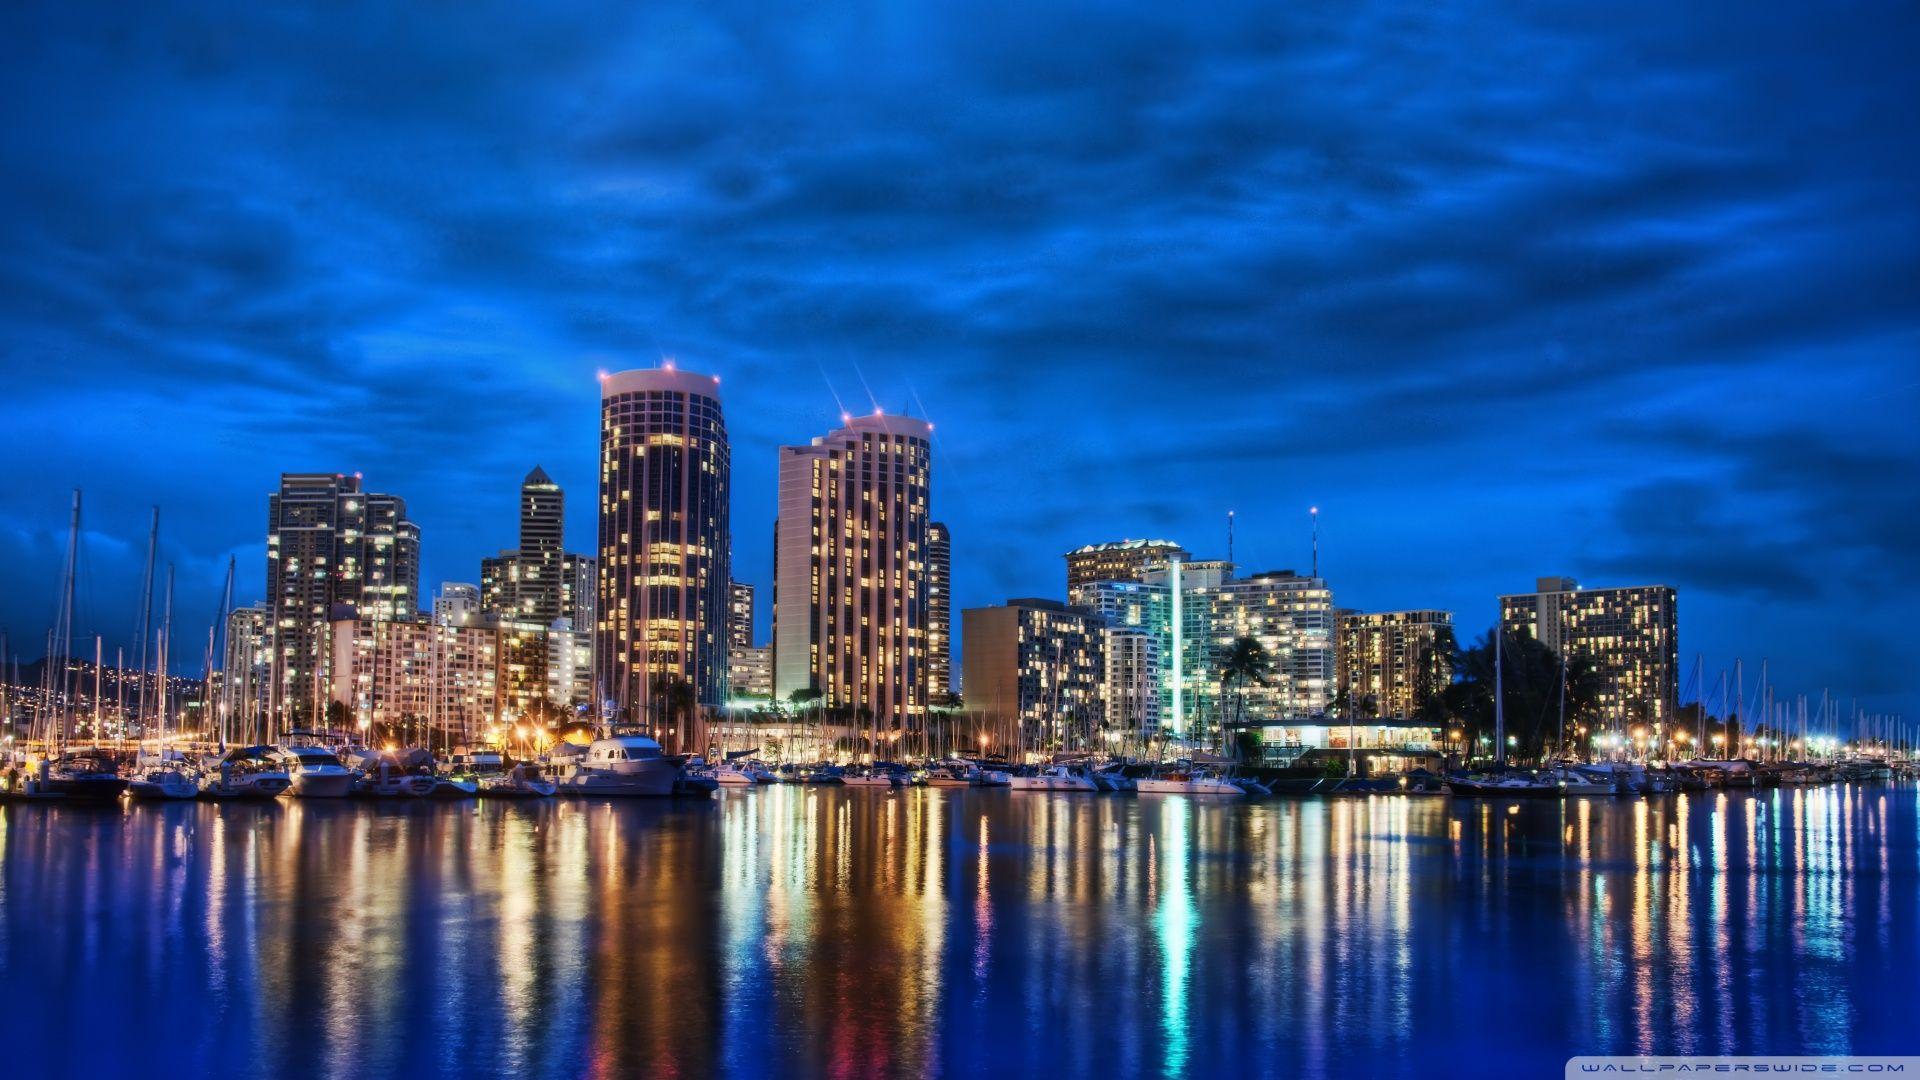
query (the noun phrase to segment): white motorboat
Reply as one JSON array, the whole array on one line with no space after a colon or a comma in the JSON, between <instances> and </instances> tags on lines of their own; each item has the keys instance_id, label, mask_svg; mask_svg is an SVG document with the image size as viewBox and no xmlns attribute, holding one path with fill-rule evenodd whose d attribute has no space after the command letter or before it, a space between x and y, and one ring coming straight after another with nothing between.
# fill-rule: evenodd
<instances>
[{"instance_id":1,"label":"white motorboat","mask_svg":"<svg viewBox=\"0 0 1920 1080\"><path fill-rule=\"evenodd\" d=\"M1246 792L1231 781L1207 769L1161 771L1136 781L1136 791L1140 794L1176 794L1204 796L1244 797Z\"/></svg>"},{"instance_id":2,"label":"white motorboat","mask_svg":"<svg viewBox=\"0 0 1920 1080\"><path fill-rule=\"evenodd\" d=\"M751 786L759 782L752 767L732 762L728 762L714 767L713 776L718 783L724 786Z\"/></svg>"},{"instance_id":3,"label":"white motorboat","mask_svg":"<svg viewBox=\"0 0 1920 1080\"><path fill-rule=\"evenodd\" d=\"M1550 777L1559 781L1566 796L1597 796L1614 794L1615 788L1611 779L1596 778L1588 775L1574 767L1560 766L1550 772Z\"/></svg>"},{"instance_id":4,"label":"white motorboat","mask_svg":"<svg viewBox=\"0 0 1920 1080\"><path fill-rule=\"evenodd\" d=\"M285 766L291 782L290 793L299 798L345 798L354 788L355 776L330 749L314 745L277 746L275 755Z\"/></svg>"},{"instance_id":5,"label":"white motorboat","mask_svg":"<svg viewBox=\"0 0 1920 1080\"><path fill-rule=\"evenodd\" d=\"M138 801L157 801L192 800L200 795L200 785L187 773L175 768L156 767L137 775L128 782L126 790L129 797Z\"/></svg>"},{"instance_id":6,"label":"white motorboat","mask_svg":"<svg viewBox=\"0 0 1920 1080\"><path fill-rule=\"evenodd\" d=\"M583 754L568 754L564 761L556 754L556 788L561 795L596 797L666 797L672 795L680 770L677 760L666 756L660 743L649 737L638 735L619 735L594 741Z\"/></svg>"},{"instance_id":7,"label":"white motorboat","mask_svg":"<svg viewBox=\"0 0 1920 1080\"><path fill-rule=\"evenodd\" d=\"M202 797L219 800L272 800L285 792L292 786L290 776L268 747L253 746L235 749L209 764L201 790Z\"/></svg>"},{"instance_id":8,"label":"white motorboat","mask_svg":"<svg viewBox=\"0 0 1920 1080\"><path fill-rule=\"evenodd\" d=\"M1053 765L1046 768L1036 775L1011 777L1009 786L1014 790L1062 791L1071 792L1095 792L1100 789L1085 772L1065 765Z\"/></svg>"},{"instance_id":9,"label":"white motorboat","mask_svg":"<svg viewBox=\"0 0 1920 1080\"><path fill-rule=\"evenodd\" d=\"M891 773L881 770L852 770L843 774L840 779L843 784L850 787L881 788L890 789L896 785L895 777Z\"/></svg>"},{"instance_id":10,"label":"white motorboat","mask_svg":"<svg viewBox=\"0 0 1920 1080\"><path fill-rule=\"evenodd\" d=\"M433 794L436 784L435 777L412 770L393 753L370 752L362 758L360 769L353 791L356 796L378 798L423 798Z\"/></svg>"},{"instance_id":11,"label":"white motorboat","mask_svg":"<svg viewBox=\"0 0 1920 1080\"><path fill-rule=\"evenodd\" d=\"M554 782L542 775L539 766L529 763L520 763L503 773L483 777L478 780L477 793L481 798L498 799L529 799L553 797L558 789Z\"/></svg>"}]
</instances>

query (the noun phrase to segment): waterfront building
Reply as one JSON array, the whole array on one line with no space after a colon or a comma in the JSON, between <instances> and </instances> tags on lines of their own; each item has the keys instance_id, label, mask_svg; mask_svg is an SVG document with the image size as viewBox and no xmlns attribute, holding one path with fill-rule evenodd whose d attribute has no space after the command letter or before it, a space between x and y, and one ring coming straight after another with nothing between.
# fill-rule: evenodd
<instances>
[{"instance_id":1,"label":"waterfront building","mask_svg":"<svg viewBox=\"0 0 1920 1080\"><path fill-rule=\"evenodd\" d=\"M471 625L480 618L483 609L481 589L475 584L456 582L444 582L432 602L433 621L444 626L458 626Z\"/></svg>"},{"instance_id":2,"label":"waterfront building","mask_svg":"<svg viewBox=\"0 0 1920 1080\"><path fill-rule=\"evenodd\" d=\"M931 424L916 418L878 413L846 420L843 426L803 446L782 447L779 454L773 625L774 695L784 699L800 689L820 692L822 709L850 712L871 732L918 730L926 715L929 683L928 644Z\"/></svg>"},{"instance_id":3,"label":"waterfront building","mask_svg":"<svg viewBox=\"0 0 1920 1080\"><path fill-rule=\"evenodd\" d=\"M1108 624L1105 631L1103 692L1105 728L1119 736L1142 741L1157 737L1163 726L1163 704L1167 697L1166 677L1167 671L1160 635L1142 626Z\"/></svg>"},{"instance_id":4,"label":"waterfront building","mask_svg":"<svg viewBox=\"0 0 1920 1080\"><path fill-rule=\"evenodd\" d=\"M952 670L951 533L945 523L933 522L928 525L927 556L928 583L927 618L927 651L928 701L930 706L943 706L953 700Z\"/></svg>"},{"instance_id":5,"label":"waterfront building","mask_svg":"<svg viewBox=\"0 0 1920 1080\"><path fill-rule=\"evenodd\" d=\"M502 694L500 633L497 627L444 625L425 619L392 620L362 617L348 604L335 607L331 625L330 700L341 705L350 726L365 734L377 725L429 746L431 740L475 740L512 715Z\"/></svg>"},{"instance_id":6,"label":"waterfront building","mask_svg":"<svg viewBox=\"0 0 1920 1080\"><path fill-rule=\"evenodd\" d=\"M1174 645L1172 592L1166 571L1154 571L1147 574L1151 581L1087 581L1069 589L1068 604L1089 610L1100 616L1111 629L1137 631L1150 637L1145 659L1156 666L1150 675L1157 699L1151 711L1156 726L1166 721L1173 708L1172 662ZM1111 722L1123 727L1132 722L1113 716ZM1116 705L1110 696L1109 708L1112 712Z\"/></svg>"},{"instance_id":7,"label":"waterfront building","mask_svg":"<svg viewBox=\"0 0 1920 1080\"><path fill-rule=\"evenodd\" d=\"M1601 683L1599 710L1603 722L1617 731L1637 723L1670 724L1678 704L1677 592L1664 584L1583 590L1572 577L1541 577L1534 592L1500 597L1501 625L1506 633L1530 635L1569 661L1587 661L1595 667Z\"/></svg>"},{"instance_id":8,"label":"waterfront building","mask_svg":"<svg viewBox=\"0 0 1920 1080\"><path fill-rule=\"evenodd\" d=\"M273 641L269 738L275 728L317 722L326 679L329 614L336 604L349 604L379 620L412 619L419 607L420 530L406 515L405 501L396 496L363 491L360 476L332 473L286 473L269 501L266 587Z\"/></svg>"},{"instance_id":9,"label":"waterfront building","mask_svg":"<svg viewBox=\"0 0 1920 1080\"><path fill-rule=\"evenodd\" d=\"M1336 687L1335 626L1331 591L1323 579L1282 570L1235 578L1232 564L1209 560L1179 566L1180 681L1186 719L1217 728L1227 717L1228 708L1244 708L1242 721L1324 716ZM1264 647L1271 667L1264 682L1229 688L1223 685L1222 661L1236 640L1250 636Z\"/></svg>"},{"instance_id":10,"label":"waterfront building","mask_svg":"<svg viewBox=\"0 0 1920 1080\"><path fill-rule=\"evenodd\" d=\"M570 620L562 618L555 621L546 631L546 698L553 705L571 713L583 706L590 706L594 699L593 674L593 635L589 629L576 629Z\"/></svg>"},{"instance_id":11,"label":"waterfront building","mask_svg":"<svg viewBox=\"0 0 1920 1080\"><path fill-rule=\"evenodd\" d=\"M603 377L599 517L599 593L594 625L599 698L629 720L661 715L672 683L685 683L700 706L719 706L725 697L730 569L730 449L716 377L667 368L619 372ZM668 733L669 749L680 743L676 733Z\"/></svg>"},{"instance_id":12,"label":"waterfront building","mask_svg":"<svg viewBox=\"0 0 1920 1080\"><path fill-rule=\"evenodd\" d=\"M1173 561L1188 562L1192 556L1179 545L1167 540L1125 540L1084 546L1065 554L1068 590L1088 582L1111 581L1142 581L1150 572L1165 570Z\"/></svg>"},{"instance_id":13,"label":"waterfront building","mask_svg":"<svg viewBox=\"0 0 1920 1080\"><path fill-rule=\"evenodd\" d=\"M1011 599L1005 605L967 609L963 613L963 673L968 713L978 718L994 733L992 741L1001 747L1038 751L1096 748L1105 722L1105 652L1108 628L1100 614L1045 598Z\"/></svg>"},{"instance_id":14,"label":"waterfront building","mask_svg":"<svg viewBox=\"0 0 1920 1080\"><path fill-rule=\"evenodd\" d=\"M1404 719L1416 716L1452 681L1452 613L1435 610L1410 610L1372 613L1344 612L1338 616L1337 689L1360 715Z\"/></svg>"}]
</instances>

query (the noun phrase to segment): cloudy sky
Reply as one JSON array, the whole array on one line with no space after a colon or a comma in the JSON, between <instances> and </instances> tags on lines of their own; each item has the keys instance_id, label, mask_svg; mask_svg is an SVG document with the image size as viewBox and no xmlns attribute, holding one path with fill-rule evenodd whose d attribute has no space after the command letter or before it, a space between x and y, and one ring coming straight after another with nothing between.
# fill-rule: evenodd
<instances>
[{"instance_id":1,"label":"cloudy sky","mask_svg":"<svg viewBox=\"0 0 1920 1080\"><path fill-rule=\"evenodd\" d=\"M87 498L79 633L128 636L148 505L158 503L186 624L202 635L232 555L245 601L261 593L266 496L281 470L361 470L371 488L403 494L425 534L426 584L475 578L480 555L513 544L515 484L537 462L569 488L573 544L590 539L599 369L679 362L722 375L734 442L736 561L743 579L769 585L775 447L825 432L844 407L908 407L937 421L935 513L952 524L961 604L1061 591L1061 552L1082 542L1153 534L1218 555L1230 507L1249 568L1305 567L1308 506L1322 507L1322 568L1347 607L1448 607L1470 631L1491 622L1495 595L1561 572L1595 585L1663 581L1679 587L1687 659L1769 661L1783 693L1833 691L1920 716L1913 624L1920 587L1920 13L1910 4L942 4L101 4L20 0L0 15L0 622L30 658L52 618L70 488Z\"/></svg>"}]
</instances>

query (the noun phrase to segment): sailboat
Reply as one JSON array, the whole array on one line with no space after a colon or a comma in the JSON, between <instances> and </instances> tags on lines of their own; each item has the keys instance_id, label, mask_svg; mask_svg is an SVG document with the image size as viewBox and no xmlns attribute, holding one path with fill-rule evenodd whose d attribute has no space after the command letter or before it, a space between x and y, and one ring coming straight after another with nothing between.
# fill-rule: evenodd
<instances>
[{"instance_id":1,"label":"sailboat","mask_svg":"<svg viewBox=\"0 0 1920 1080\"><path fill-rule=\"evenodd\" d=\"M143 752L137 753L134 777L127 783L127 794L133 799L143 801L187 800L198 797L199 785L186 769L184 760L176 754L170 757L166 747L166 738L170 696L167 690L168 652L170 646L174 571L170 564L168 571L164 611L157 652L157 680L159 688L157 753L151 759ZM151 568L154 552L150 546L148 563ZM157 509L154 536L157 536Z\"/></svg>"}]
</instances>

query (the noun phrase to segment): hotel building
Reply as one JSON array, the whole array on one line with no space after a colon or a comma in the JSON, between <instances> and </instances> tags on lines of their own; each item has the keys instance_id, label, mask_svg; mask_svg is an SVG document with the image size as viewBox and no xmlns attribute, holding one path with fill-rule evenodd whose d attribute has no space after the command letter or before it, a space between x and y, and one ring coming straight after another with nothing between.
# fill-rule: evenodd
<instances>
[{"instance_id":1,"label":"hotel building","mask_svg":"<svg viewBox=\"0 0 1920 1080\"><path fill-rule=\"evenodd\" d=\"M1604 722L1618 729L1634 723L1672 723L1678 688L1677 597L1674 588L1658 585L1583 590L1572 577L1541 577L1534 592L1500 597L1501 624L1506 633L1530 635L1569 661L1588 661L1597 669L1602 685L1599 707Z\"/></svg>"},{"instance_id":2,"label":"hotel building","mask_svg":"<svg viewBox=\"0 0 1920 1080\"><path fill-rule=\"evenodd\" d=\"M594 625L599 698L610 703L616 714L635 721L651 714L657 687L665 680L685 681L703 706L720 706L725 697L730 569L730 449L715 377L667 368L619 372L603 377L599 516L599 593Z\"/></svg>"},{"instance_id":3,"label":"hotel building","mask_svg":"<svg viewBox=\"0 0 1920 1080\"><path fill-rule=\"evenodd\" d=\"M782 447L779 454L773 625L774 696L784 699L797 690L817 689L825 709L852 709L873 730L916 730L927 715L929 680L928 650L931 424L916 418L878 413L846 420L845 425L805 446Z\"/></svg>"},{"instance_id":4,"label":"hotel building","mask_svg":"<svg viewBox=\"0 0 1920 1080\"><path fill-rule=\"evenodd\" d=\"M1107 721L1105 698L1107 626L1105 619L1091 611L1048 599L1014 599L1001 606L967 609L963 613L963 673L968 712L989 722L997 732L994 741L1000 745L1048 749L1080 749L1093 747Z\"/></svg>"},{"instance_id":5,"label":"hotel building","mask_svg":"<svg viewBox=\"0 0 1920 1080\"><path fill-rule=\"evenodd\" d=\"M1149 572L1166 569L1173 561L1188 562L1192 556L1177 544L1164 540L1126 540L1084 546L1066 554L1068 590L1085 583L1104 581L1142 581Z\"/></svg>"},{"instance_id":6,"label":"hotel building","mask_svg":"<svg viewBox=\"0 0 1920 1080\"><path fill-rule=\"evenodd\" d=\"M1232 702L1244 701L1245 721L1323 716L1330 704L1336 681L1335 619L1331 592L1324 580L1284 570L1234 578L1232 565L1209 560L1180 566L1180 659L1185 720L1199 718L1211 727L1220 723L1230 702L1223 698L1221 662L1236 640L1250 636L1264 647L1271 667L1264 684L1232 689Z\"/></svg>"},{"instance_id":7,"label":"hotel building","mask_svg":"<svg viewBox=\"0 0 1920 1080\"><path fill-rule=\"evenodd\" d=\"M1338 619L1339 633L1337 689L1346 693L1350 707L1365 713L1363 702L1371 702L1374 717L1404 719L1419 715L1422 705L1437 697L1451 681L1452 615L1435 609L1371 613L1343 612Z\"/></svg>"},{"instance_id":8,"label":"hotel building","mask_svg":"<svg viewBox=\"0 0 1920 1080\"><path fill-rule=\"evenodd\" d=\"M388 620L413 618L419 607L420 531L406 516L405 501L396 496L363 492L360 476L330 473L283 473L279 491L269 497L266 589L273 638L269 738L284 728L319 721L326 677L329 615L335 604L349 604L373 618Z\"/></svg>"},{"instance_id":9,"label":"hotel building","mask_svg":"<svg viewBox=\"0 0 1920 1080\"><path fill-rule=\"evenodd\" d=\"M270 609L263 603L234 609L227 619L220 687L220 714L224 724L222 731L230 741L258 741L247 734L259 732L269 704L273 656Z\"/></svg>"},{"instance_id":10,"label":"hotel building","mask_svg":"<svg viewBox=\"0 0 1920 1080\"><path fill-rule=\"evenodd\" d=\"M1105 630L1104 653L1104 722L1108 729L1139 741L1155 738L1162 728L1167 690L1165 676L1167 667L1160 636L1143 627L1109 624Z\"/></svg>"}]
</instances>

